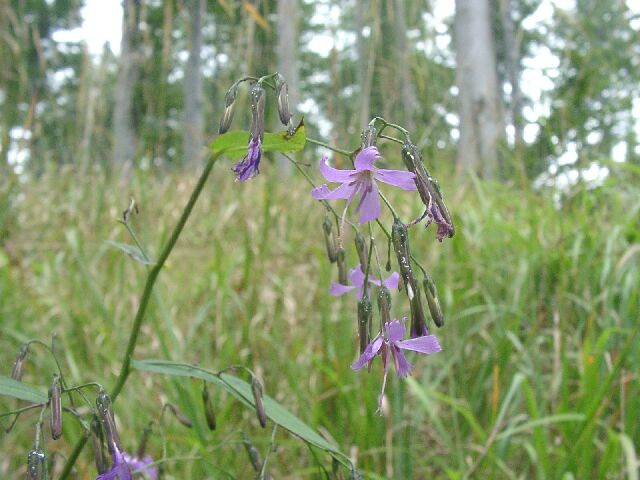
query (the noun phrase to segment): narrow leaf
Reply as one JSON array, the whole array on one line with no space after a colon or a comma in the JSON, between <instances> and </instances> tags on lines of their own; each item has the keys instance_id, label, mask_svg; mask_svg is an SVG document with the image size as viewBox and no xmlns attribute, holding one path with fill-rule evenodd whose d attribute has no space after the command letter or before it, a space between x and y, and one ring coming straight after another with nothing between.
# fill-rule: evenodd
<instances>
[{"instance_id":1,"label":"narrow leaf","mask_svg":"<svg viewBox=\"0 0 640 480\"><path fill-rule=\"evenodd\" d=\"M115 241L109 240L106 243L122 251L135 260L143 264L148 265L152 265L155 263L147 258L137 246Z\"/></svg>"},{"instance_id":2,"label":"narrow leaf","mask_svg":"<svg viewBox=\"0 0 640 480\"><path fill-rule=\"evenodd\" d=\"M0 375L0 395L9 396L34 403L42 403L47 402L48 398L46 394L36 387L13 379L4 375Z\"/></svg>"},{"instance_id":3,"label":"narrow leaf","mask_svg":"<svg viewBox=\"0 0 640 480\"><path fill-rule=\"evenodd\" d=\"M289 153L298 151L304 148L306 141L305 125L301 124L293 135L289 136L287 131L271 133L265 133L261 149L265 152L276 152ZM223 154L227 157L233 160L238 160L246 155L249 141L249 132L243 131L233 130L217 137L210 145L210 147L213 153Z\"/></svg>"}]
</instances>

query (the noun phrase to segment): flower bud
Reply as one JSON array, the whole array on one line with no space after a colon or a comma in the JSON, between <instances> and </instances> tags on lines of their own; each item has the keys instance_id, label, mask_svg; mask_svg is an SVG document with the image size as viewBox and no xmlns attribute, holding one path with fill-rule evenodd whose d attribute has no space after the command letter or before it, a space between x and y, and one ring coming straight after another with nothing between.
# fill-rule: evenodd
<instances>
[{"instance_id":1,"label":"flower bud","mask_svg":"<svg viewBox=\"0 0 640 480\"><path fill-rule=\"evenodd\" d=\"M104 439L100 421L97 416L94 416L90 425L90 429L92 445L94 453L96 468L100 475L108 470L108 466L105 455L103 441Z\"/></svg>"},{"instance_id":2,"label":"flower bud","mask_svg":"<svg viewBox=\"0 0 640 480\"><path fill-rule=\"evenodd\" d=\"M47 478L46 463L46 458L45 454L42 450L34 449L29 452L28 457L28 462L27 469L28 475L30 480L43 480Z\"/></svg>"},{"instance_id":3,"label":"flower bud","mask_svg":"<svg viewBox=\"0 0 640 480\"><path fill-rule=\"evenodd\" d=\"M436 326L440 328L444 325L444 317L437 294L437 289L435 283L430 275L425 274L423 281L423 285L428 304L428 308Z\"/></svg>"},{"instance_id":4,"label":"flower bud","mask_svg":"<svg viewBox=\"0 0 640 480\"><path fill-rule=\"evenodd\" d=\"M212 431L216 429L216 418L208 388L207 383L203 382L202 396L206 420L208 428Z\"/></svg>"},{"instance_id":5,"label":"flower bud","mask_svg":"<svg viewBox=\"0 0 640 480\"><path fill-rule=\"evenodd\" d=\"M247 434L243 434L243 444L248 455L251 463L253 467L256 472L260 472L262 468L263 463L259 452L252 443L246 435Z\"/></svg>"},{"instance_id":6,"label":"flower bud","mask_svg":"<svg viewBox=\"0 0 640 480\"><path fill-rule=\"evenodd\" d=\"M62 434L62 415L61 394L61 390L59 382L59 376L54 373L52 380L51 386L49 390L50 423L50 428L52 437L55 441L60 438Z\"/></svg>"},{"instance_id":7,"label":"flower bud","mask_svg":"<svg viewBox=\"0 0 640 480\"><path fill-rule=\"evenodd\" d=\"M258 139L262 142L264 134L264 115L266 96L264 88L257 82L252 88L250 92L250 100L252 119L250 129L250 137L253 139Z\"/></svg>"},{"instance_id":8,"label":"flower bud","mask_svg":"<svg viewBox=\"0 0 640 480\"><path fill-rule=\"evenodd\" d=\"M16 358L12 368L11 378L18 381L22 381L24 362L28 353L29 347L29 343L23 343L20 348L16 356Z\"/></svg>"},{"instance_id":9,"label":"flower bud","mask_svg":"<svg viewBox=\"0 0 640 480\"><path fill-rule=\"evenodd\" d=\"M323 230L327 255L331 263L335 263L337 260L337 248L335 238L333 234L332 228L332 224L331 220L327 214L323 221Z\"/></svg>"},{"instance_id":10,"label":"flower bud","mask_svg":"<svg viewBox=\"0 0 640 480\"><path fill-rule=\"evenodd\" d=\"M364 271L368 262L368 249L364 235L358 231L355 236L354 243L355 241L356 248L358 255L361 267Z\"/></svg>"},{"instance_id":11,"label":"flower bud","mask_svg":"<svg viewBox=\"0 0 640 480\"><path fill-rule=\"evenodd\" d=\"M367 294L362 299L358 301L357 308L358 327L360 352L362 354L366 348L370 341L372 317L372 304Z\"/></svg>"},{"instance_id":12,"label":"flower bud","mask_svg":"<svg viewBox=\"0 0 640 480\"><path fill-rule=\"evenodd\" d=\"M343 285L347 285L348 280L347 279L347 268L344 249L342 247L338 247L337 252L338 277L338 283Z\"/></svg>"},{"instance_id":13,"label":"flower bud","mask_svg":"<svg viewBox=\"0 0 640 480\"><path fill-rule=\"evenodd\" d=\"M263 389L261 384L258 379L254 376L251 381L251 387L255 405L257 417L262 428L266 428L266 413L264 408L263 399Z\"/></svg>"},{"instance_id":14,"label":"flower bud","mask_svg":"<svg viewBox=\"0 0 640 480\"><path fill-rule=\"evenodd\" d=\"M193 425L190 419L185 416L179 409L177 406L171 403L167 403L166 406L174 415L177 420L184 426L188 428L192 428Z\"/></svg>"},{"instance_id":15,"label":"flower bud","mask_svg":"<svg viewBox=\"0 0 640 480\"><path fill-rule=\"evenodd\" d=\"M386 286L382 285L379 289L377 299L377 303L379 311L382 326L383 325L392 321L391 316L391 295L389 290Z\"/></svg>"},{"instance_id":16,"label":"flower bud","mask_svg":"<svg viewBox=\"0 0 640 480\"><path fill-rule=\"evenodd\" d=\"M117 455L122 451L122 447L115 423L112 407L111 400L105 390L100 389L96 401L98 416L100 420L109 452L113 456Z\"/></svg>"},{"instance_id":17,"label":"flower bud","mask_svg":"<svg viewBox=\"0 0 640 480\"><path fill-rule=\"evenodd\" d=\"M227 132L230 127L234 115L235 107L235 102L237 95L237 90L238 86L235 82L226 93L225 96L225 106L221 120L218 133L221 134Z\"/></svg>"},{"instance_id":18,"label":"flower bud","mask_svg":"<svg viewBox=\"0 0 640 480\"><path fill-rule=\"evenodd\" d=\"M415 296L410 300L411 323L410 334L411 338L423 336L428 334L426 323L426 318L421 300L420 287L418 283L413 278L412 280L413 287L415 290Z\"/></svg>"},{"instance_id":19,"label":"flower bud","mask_svg":"<svg viewBox=\"0 0 640 480\"><path fill-rule=\"evenodd\" d=\"M288 93L288 86L283 76L279 73L277 73L275 79L275 88L277 97L278 111L280 120L283 125L288 126L292 116L290 111Z\"/></svg>"},{"instance_id":20,"label":"flower bud","mask_svg":"<svg viewBox=\"0 0 640 480\"><path fill-rule=\"evenodd\" d=\"M412 300L415 295L415 282L411 265L411 256L409 246L409 238L406 226L400 221L397 218L392 225L392 240L398 263L401 276L409 299Z\"/></svg>"},{"instance_id":21,"label":"flower bud","mask_svg":"<svg viewBox=\"0 0 640 480\"><path fill-rule=\"evenodd\" d=\"M374 126L370 124L362 131L361 136L361 144L363 149L371 146L375 146L377 138L377 130Z\"/></svg>"}]
</instances>

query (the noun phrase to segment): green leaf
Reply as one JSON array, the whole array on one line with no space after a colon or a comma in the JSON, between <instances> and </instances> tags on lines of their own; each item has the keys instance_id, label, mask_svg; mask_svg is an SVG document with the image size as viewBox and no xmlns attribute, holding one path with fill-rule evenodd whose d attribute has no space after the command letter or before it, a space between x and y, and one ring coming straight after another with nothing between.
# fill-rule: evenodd
<instances>
[{"instance_id":1,"label":"green leaf","mask_svg":"<svg viewBox=\"0 0 640 480\"><path fill-rule=\"evenodd\" d=\"M147 258L137 246L115 241L109 240L106 243L122 251L135 260L143 264L148 265L152 265L155 263Z\"/></svg>"},{"instance_id":2,"label":"green leaf","mask_svg":"<svg viewBox=\"0 0 640 480\"><path fill-rule=\"evenodd\" d=\"M289 153L298 151L304 148L306 141L306 136L304 124L300 124L293 136L289 137L288 132L284 131L273 133L265 133L262 145L263 152L278 152ZM209 145L213 153L223 154L227 157L233 160L239 160L247 154L247 148L249 140L249 131L230 131L218 137Z\"/></svg>"},{"instance_id":3,"label":"green leaf","mask_svg":"<svg viewBox=\"0 0 640 480\"><path fill-rule=\"evenodd\" d=\"M0 395L9 396L34 403L44 403L48 401L48 396L36 387L13 379L13 378L0 375Z\"/></svg>"},{"instance_id":4,"label":"green leaf","mask_svg":"<svg viewBox=\"0 0 640 480\"><path fill-rule=\"evenodd\" d=\"M255 408L253 397L250 384L235 376L226 373L218 374L196 366L157 359L148 359L139 361L133 361L132 366L139 370L156 373L198 378L219 385L249 408ZM266 415L275 423L312 445L343 458L347 457L329 443L314 430L268 395L263 395L263 401Z\"/></svg>"}]
</instances>

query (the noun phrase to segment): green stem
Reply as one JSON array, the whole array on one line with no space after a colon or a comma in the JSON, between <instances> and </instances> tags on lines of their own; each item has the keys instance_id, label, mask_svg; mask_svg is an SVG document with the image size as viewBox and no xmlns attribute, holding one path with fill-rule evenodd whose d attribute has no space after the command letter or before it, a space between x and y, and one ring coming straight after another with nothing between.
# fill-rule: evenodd
<instances>
[{"instance_id":1,"label":"green stem","mask_svg":"<svg viewBox=\"0 0 640 480\"><path fill-rule=\"evenodd\" d=\"M132 357L136 346L138 337L155 282L163 266L173 249L192 211L214 165L221 153L214 153L210 157L170 237L153 267L149 272L136 315L132 327L120 372L111 393L111 399L113 403L122 390L129 376ZM61 480L67 479L79 455L87 441L88 437L86 433L77 443L65 465L60 477Z\"/></svg>"},{"instance_id":2,"label":"green stem","mask_svg":"<svg viewBox=\"0 0 640 480\"><path fill-rule=\"evenodd\" d=\"M307 143L311 143L331 150L336 152L350 157L352 156L354 152L349 151L337 148L330 145L324 142L308 137L306 139Z\"/></svg>"}]
</instances>

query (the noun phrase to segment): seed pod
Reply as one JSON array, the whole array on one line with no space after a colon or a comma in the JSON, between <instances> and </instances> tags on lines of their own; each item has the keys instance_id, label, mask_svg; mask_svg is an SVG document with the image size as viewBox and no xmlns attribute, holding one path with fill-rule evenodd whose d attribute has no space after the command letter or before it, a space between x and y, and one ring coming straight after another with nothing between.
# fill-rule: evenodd
<instances>
[{"instance_id":1,"label":"seed pod","mask_svg":"<svg viewBox=\"0 0 640 480\"><path fill-rule=\"evenodd\" d=\"M414 279L413 282L415 290L415 296L410 300L411 323L410 334L412 338L423 336L428 334L426 323L426 318L421 299L419 284Z\"/></svg>"},{"instance_id":2,"label":"seed pod","mask_svg":"<svg viewBox=\"0 0 640 480\"><path fill-rule=\"evenodd\" d=\"M368 247L364 236L359 230L356 234L354 241L355 243L361 267L364 271L368 262Z\"/></svg>"},{"instance_id":3,"label":"seed pod","mask_svg":"<svg viewBox=\"0 0 640 480\"><path fill-rule=\"evenodd\" d=\"M428 304L428 308L436 326L439 328L444 325L444 317L437 294L437 288L431 276L426 273L423 281L423 285Z\"/></svg>"},{"instance_id":4,"label":"seed pod","mask_svg":"<svg viewBox=\"0 0 640 480\"><path fill-rule=\"evenodd\" d=\"M382 285L378 292L377 301L381 322L383 325L391 321L391 297L389 289L386 286Z\"/></svg>"},{"instance_id":5,"label":"seed pod","mask_svg":"<svg viewBox=\"0 0 640 480\"><path fill-rule=\"evenodd\" d=\"M280 120L283 125L288 126L292 116L290 111L288 93L288 86L283 76L279 72L275 78L275 88L277 97L278 111Z\"/></svg>"},{"instance_id":6,"label":"seed pod","mask_svg":"<svg viewBox=\"0 0 640 480\"><path fill-rule=\"evenodd\" d=\"M250 100L252 119L250 129L250 136L253 140L258 138L262 141L264 134L264 115L266 96L264 88L257 82L252 88L250 94Z\"/></svg>"},{"instance_id":7,"label":"seed pod","mask_svg":"<svg viewBox=\"0 0 640 480\"><path fill-rule=\"evenodd\" d=\"M363 149L372 146L376 145L377 136L377 132L376 128L372 125L368 125L361 133L361 144Z\"/></svg>"},{"instance_id":8,"label":"seed pod","mask_svg":"<svg viewBox=\"0 0 640 480\"><path fill-rule=\"evenodd\" d=\"M28 462L27 469L28 475L30 480L43 480L47 478L46 462L46 458L45 454L42 450L34 449L29 452L28 457Z\"/></svg>"},{"instance_id":9,"label":"seed pod","mask_svg":"<svg viewBox=\"0 0 640 480\"><path fill-rule=\"evenodd\" d=\"M177 406L171 403L167 403L166 406L174 415L179 422L184 426L188 428L192 428L192 424L191 420L184 415L179 409Z\"/></svg>"},{"instance_id":10,"label":"seed pod","mask_svg":"<svg viewBox=\"0 0 640 480\"><path fill-rule=\"evenodd\" d=\"M264 428L266 427L266 413L264 408L263 399L263 390L262 385L256 377L254 376L251 381L251 387L255 405L257 417L261 426Z\"/></svg>"},{"instance_id":11,"label":"seed pod","mask_svg":"<svg viewBox=\"0 0 640 480\"><path fill-rule=\"evenodd\" d=\"M97 416L94 415L90 425L91 439L94 453L96 468L99 474L106 472L108 468L108 466L105 455L103 441L104 441L103 434L100 422Z\"/></svg>"},{"instance_id":12,"label":"seed pod","mask_svg":"<svg viewBox=\"0 0 640 480\"><path fill-rule=\"evenodd\" d=\"M338 274L338 283L343 285L347 285L347 268L344 249L338 246L336 258L337 256Z\"/></svg>"},{"instance_id":13,"label":"seed pod","mask_svg":"<svg viewBox=\"0 0 640 480\"><path fill-rule=\"evenodd\" d=\"M216 418L208 388L207 383L203 382L202 396L206 420L208 428L212 431L216 429Z\"/></svg>"},{"instance_id":14,"label":"seed pod","mask_svg":"<svg viewBox=\"0 0 640 480\"><path fill-rule=\"evenodd\" d=\"M367 293L357 304L357 311L358 325L360 353L363 353L370 341L372 317L372 305Z\"/></svg>"},{"instance_id":15,"label":"seed pod","mask_svg":"<svg viewBox=\"0 0 640 480\"><path fill-rule=\"evenodd\" d=\"M98 416L100 420L109 452L113 456L122 451L122 447L115 423L112 407L111 400L108 394L102 389L100 389L96 401Z\"/></svg>"},{"instance_id":16,"label":"seed pod","mask_svg":"<svg viewBox=\"0 0 640 480\"><path fill-rule=\"evenodd\" d=\"M18 381L22 381L24 362L28 353L29 347L29 343L23 343L20 348L16 356L16 358L12 368L11 378Z\"/></svg>"},{"instance_id":17,"label":"seed pod","mask_svg":"<svg viewBox=\"0 0 640 480\"><path fill-rule=\"evenodd\" d=\"M49 390L50 423L50 428L52 437L55 441L60 438L62 434L62 415L61 394L61 390L59 382L59 376L54 373L52 380L51 386Z\"/></svg>"},{"instance_id":18,"label":"seed pod","mask_svg":"<svg viewBox=\"0 0 640 480\"><path fill-rule=\"evenodd\" d=\"M252 443L247 436L243 432L243 444L248 455L251 463L253 467L256 472L260 472L262 468L263 463L259 452Z\"/></svg>"},{"instance_id":19,"label":"seed pod","mask_svg":"<svg viewBox=\"0 0 640 480\"><path fill-rule=\"evenodd\" d=\"M326 215L323 221L323 230L327 255L331 263L335 263L337 260L337 247L334 234L333 236L332 225L333 225L328 215Z\"/></svg>"},{"instance_id":20,"label":"seed pod","mask_svg":"<svg viewBox=\"0 0 640 480\"><path fill-rule=\"evenodd\" d=\"M218 133L221 134L227 132L230 127L234 115L235 107L235 102L237 95L237 90L238 86L235 82L226 93L225 96L225 106L221 120Z\"/></svg>"}]
</instances>

